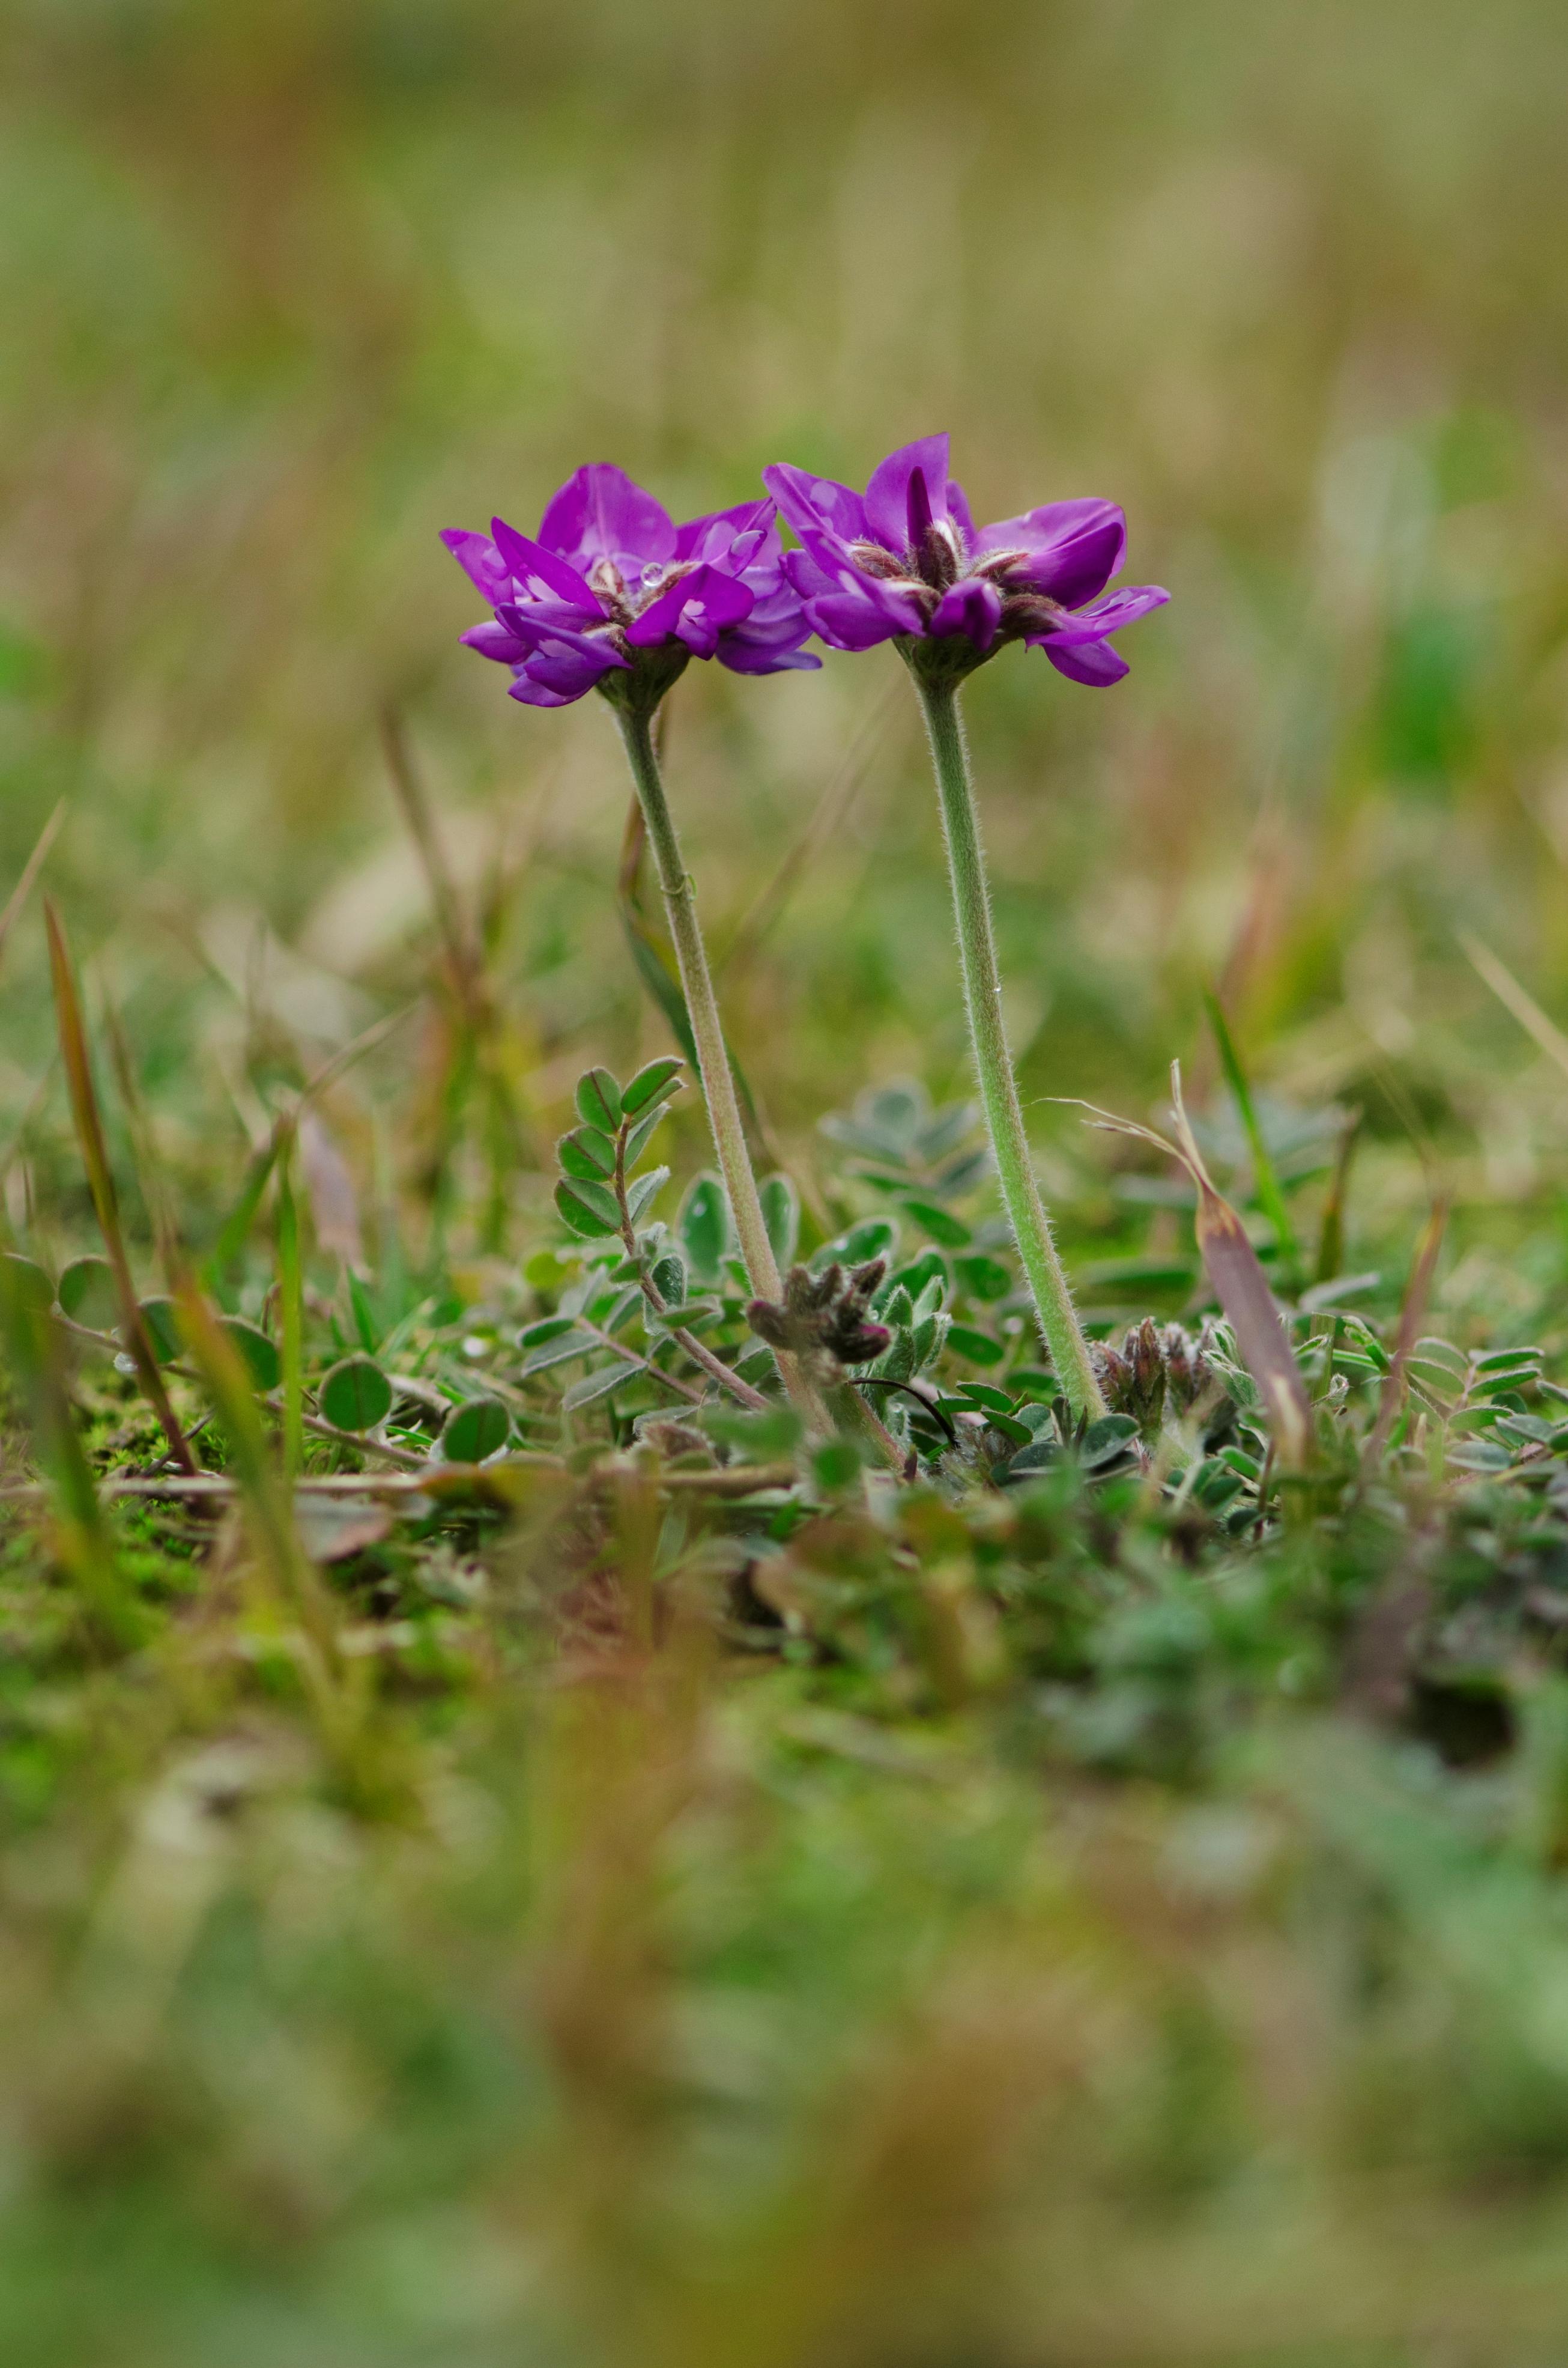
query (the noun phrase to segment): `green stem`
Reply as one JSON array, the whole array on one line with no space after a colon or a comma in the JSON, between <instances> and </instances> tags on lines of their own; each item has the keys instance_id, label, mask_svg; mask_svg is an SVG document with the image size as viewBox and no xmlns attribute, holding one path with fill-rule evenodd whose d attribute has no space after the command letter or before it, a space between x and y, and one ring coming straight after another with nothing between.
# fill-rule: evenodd
<instances>
[{"instance_id":1,"label":"green stem","mask_svg":"<svg viewBox=\"0 0 1568 2368\"><path fill-rule=\"evenodd\" d=\"M693 883L686 871L653 744L651 713L637 705L614 707L645 822L674 944L715 1148L753 1294L778 1303L783 1291L752 1167L695 903ZM832 1422L792 1354L775 1352L789 1395L813 1430L831 1431Z\"/></svg>"},{"instance_id":2,"label":"green stem","mask_svg":"<svg viewBox=\"0 0 1568 2368\"><path fill-rule=\"evenodd\" d=\"M974 1064L1007 1214L1051 1360L1074 1413L1097 1417L1107 1410L1036 1180L1002 1018L1001 990L979 826L956 686L927 681L914 675L924 712L941 805Z\"/></svg>"}]
</instances>

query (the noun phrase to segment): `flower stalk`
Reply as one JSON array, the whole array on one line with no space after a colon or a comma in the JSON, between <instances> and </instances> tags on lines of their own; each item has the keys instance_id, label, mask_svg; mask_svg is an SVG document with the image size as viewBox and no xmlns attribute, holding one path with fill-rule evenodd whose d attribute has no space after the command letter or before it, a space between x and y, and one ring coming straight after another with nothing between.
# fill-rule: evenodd
<instances>
[{"instance_id":1,"label":"flower stalk","mask_svg":"<svg viewBox=\"0 0 1568 2368\"><path fill-rule=\"evenodd\" d=\"M1075 1311L1034 1172L1001 1010L1001 988L981 838L956 681L912 662L911 670L921 700L940 802L974 1064L1005 1204L1046 1345L1073 1413L1096 1417L1105 1412L1105 1401Z\"/></svg>"},{"instance_id":2,"label":"flower stalk","mask_svg":"<svg viewBox=\"0 0 1568 2368\"><path fill-rule=\"evenodd\" d=\"M751 1162L695 902L694 885L684 865L677 832L668 805L653 736L653 710L643 699L611 699L643 816L677 960L714 1145L752 1292L758 1300L778 1300L781 1285ZM818 1394L790 1352L775 1350L779 1371L792 1402L814 1433L831 1432L833 1426Z\"/></svg>"}]
</instances>

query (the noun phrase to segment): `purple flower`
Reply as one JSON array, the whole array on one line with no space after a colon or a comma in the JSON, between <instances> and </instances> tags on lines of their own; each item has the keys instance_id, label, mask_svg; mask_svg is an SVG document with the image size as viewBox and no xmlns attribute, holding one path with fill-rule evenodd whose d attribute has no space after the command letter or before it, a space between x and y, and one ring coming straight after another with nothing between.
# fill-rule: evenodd
<instances>
[{"instance_id":1,"label":"purple flower","mask_svg":"<svg viewBox=\"0 0 1568 2368\"><path fill-rule=\"evenodd\" d=\"M976 528L961 486L949 477L949 437L943 434L916 440L888 456L873 472L864 495L786 463L764 470L764 480L803 547L783 562L812 630L832 647L858 651L894 638L922 671L958 678L1012 640L1040 647L1059 671L1080 683L1106 687L1130 670L1107 637L1168 600L1157 586L1104 590L1122 563L1126 540L1124 513L1107 500L1081 499L1051 504L992 526Z\"/></svg>"},{"instance_id":2,"label":"purple flower","mask_svg":"<svg viewBox=\"0 0 1568 2368\"><path fill-rule=\"evenodd\" d=\"M469 646L512 669L511 697L547 708L570 703L597 686L613 698L655 703L692 656L712 657L741 673L762 674L820 664L800 649L809 631L800 600L785 575L773 503L766 498L676 526L660 504L612 463L581 467L548 503L535 540L495 518L491 535L448 529L441 539L493 607L495 616L460 637Z\"/></svg>"}]
</instances>

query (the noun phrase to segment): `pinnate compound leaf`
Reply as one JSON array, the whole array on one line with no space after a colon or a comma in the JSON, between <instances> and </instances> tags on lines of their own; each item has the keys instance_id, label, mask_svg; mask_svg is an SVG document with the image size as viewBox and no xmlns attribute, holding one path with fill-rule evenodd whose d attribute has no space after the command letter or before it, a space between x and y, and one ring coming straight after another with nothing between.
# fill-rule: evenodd
<instances>
[{"instance_id":1,"label":"pinnate compound leaf","mask_svg":"<svg viewBox=\"0 0 1568 2368\"><path fill-rule=\"evenodd\" d=\"M321 1417L338 1429L358 1433L371 1430L391 1413L393 1403L393 1387L379 1365L368 1356L357 1354L345 1359L332 1368L322 1380L316 1395Z\"/></svg>"},{"instance_id":2,"label":"pinnate compound leaf","mask_svg":"<svg viewBox=\"0 0 1568 2368\"><path fill-rule=\"evenodd\" d=\"M562 1136L557 1144L557 1156L563 1172L570 1177L596 1181L614 1178L617 1153L613 1140L597 1126L585 1124Z\"/></svg>"},{"instance_id":3,"label":"pinnate compound leaf","mask_svg":"<svg viewBox=\"0 0 1568 2368\"><path fill-rule=\"evenodd\" d=\"M555 1205L563 1221L574 1233L585 1239L598 1238L619 1231L619 1213L613 1196L605 1187L585 1179L559 1180L554 1190Z\"/></svg>"},{"instance_id":4,"label":"pinnate compound leaf","mask_svg":"<svg viewBox=\"0 0 1568 2368\"><path fill-rule=\"evenodd\" d=\"M449 1415L438 1443L440 1456L450 1463L481 1463L503 1448L510 1436L511 1423L508 1407L497 1397L482 1395L459 1406Z\"/></svg>"},{"instance_id":5,"label":"pinnate compound leaf","mask_svg":"<svg viewBox=\"0 0 1568 2368\"><path fill-rule=\"evenodd\" d=\"M632 1077L622 1093L621 1103L624 1114L632 1116L679 1089L682 1083L679 1073L686 1064L678 1058L665 1056L650 1062Z\"/></svg>"},{"instance_id":6,"label":"pinnate compound leaf","mask_svg":"<svg viewBox=\"0 0 1568 2368\"><path fill-rule=\"evenodd\" d=\"M612 1134L620 1123L623 1107L619 1088L612 1074L601 1066L586 1072L579 1080L575 1091L575 1101L580 1116L587 1124Z\"/></svg>"}]
</instances>

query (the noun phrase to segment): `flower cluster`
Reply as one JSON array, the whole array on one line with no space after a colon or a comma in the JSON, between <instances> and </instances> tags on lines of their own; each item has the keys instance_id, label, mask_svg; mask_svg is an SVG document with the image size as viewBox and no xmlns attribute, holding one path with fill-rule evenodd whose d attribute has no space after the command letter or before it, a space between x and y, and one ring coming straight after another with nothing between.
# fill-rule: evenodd
<instances>
[{"instance_id":1,"label":"flower cluster","mask_svg":"<svg viewBox=\"0 0 1568 2368\"><path fill-rule=\"evenodd\" d=\"M1130 670L1107 637L1167 600L1163 588L1139 586L1106 595L1105 586L1122 564L1127 538L1123 512L1108 501L1090 498L1051 504L994 525L977 529L962 487L949 476L949 438L945 434L916 440L887 457L873 473L864 494L784 463L764 471L764 479L802 546L785 564L814 632L832 647L858 651L892 638L905 644L912 665L960 676L1012 640L1041 648L1060 672L1081 683L1103 688Z\"/></svg>"},{"instance_id":2,"label":"flower cluster","mask_svg":"<svg viewBox=\"0 0 1568 2368\"><path fill-rule=\"evenodd\" d=\"M594 688L624 695L638 689L656 700L691 657L714 658L741 673L763 674L820 664L800 648L811 631L800 601L785 575L773 504L766 499L676 525L660 504L613 464L581 467L548 504L535 539L495 518L491 536L450 529L441 538L494 609L494 619L461 636L469 647L512 668L512 697L546 708L568 704Z\"/></svg>"},{"instance_id":3,"label":"flower cluster","mask_svg":"<svg viewBox=\"0 0 1568 2368\"><path fill-rule=\"evenodd\" d=\"M462 636L469 646L512 669L512 696L531 705L563 706L596 688L613 699L653 706L694 655L755 675L817 666L801 646L812 633L832 648L857 652L892 639L917 672L956 681L1011 641L1041 648L1058 671L1083 684L1108 686L1129 671L1108 637L1168 598L1157 586L1105 589L1122 564L1127 532L1121 509L1099 498L1058 502L977 529L962 489L949 474L949 438L942 435L916 440L886 458L863 494L784 463L763 472L770 497L676 525L653 497L610 463L581 467L550 501L534 539L495 518L491 535L452 530L441 538L494 609L494 619ZM784 552L777 526L781 511L801 548Z\"/></svg>"}]
</instances>

